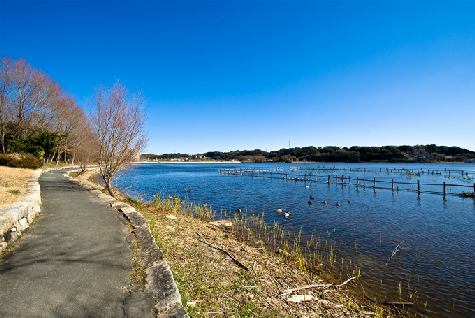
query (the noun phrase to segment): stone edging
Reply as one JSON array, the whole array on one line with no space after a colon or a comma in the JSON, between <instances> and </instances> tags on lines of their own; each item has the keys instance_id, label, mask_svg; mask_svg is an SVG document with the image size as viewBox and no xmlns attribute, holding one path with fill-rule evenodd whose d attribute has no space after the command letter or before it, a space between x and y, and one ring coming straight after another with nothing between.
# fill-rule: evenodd
<instances>
[{"instance_id":1,"label":"stone edging","mask_svg":"<svg viewBox=\"0 0 475 318\"><path fill-rule=\"evenodd\" d=\"M165 260L162 252L157 246L154 238L151 233L148 221L138 212L131 206L103 193L96 189L71 177L67 173L63 174L73 182L90 191L98 197L106 201L119 212L132 224L134 234L139 244L139 265L145 268L145 294L153 299L153 308L158 314L158 318L183 318L188 317L187 310L181 305L181 297L171 271ZM134 303L134 294L130 294L123 307L127 304L130 297ZM69 172L74 172L79 170L72 170ZM125 308L126 313L127 315L127 308Z\"/></svg>"},{"instance_id":2,"label":"stone edging","mask_svg":"<svg viewBox=\"0 0 475 318\"><path fill-rule=\"evenodd\" d=\"M7 243L15 242L21 234L21 232L28 228L31 223L40 212L41 211L40 207L41 203L40 186L38 182L38 179L45 170L39 169L32 173L28 180L28 189L26 190L26 194L22 195L17 201L6 206L0 209L0 252L7 247Z\"/></svg>"}]
</instances>

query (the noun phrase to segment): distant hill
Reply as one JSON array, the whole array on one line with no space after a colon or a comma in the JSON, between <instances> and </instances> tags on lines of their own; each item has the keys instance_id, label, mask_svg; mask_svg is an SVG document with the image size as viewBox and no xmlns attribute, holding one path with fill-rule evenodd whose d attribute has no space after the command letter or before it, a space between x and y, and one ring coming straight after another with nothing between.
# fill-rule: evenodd
<instances>
[{"instance_id":1,"label":"distant hill","mask_svg":"<svg viewBox=\"0 0 475 318\"><path fill-rule=\"evenodd\" d=\"M328 146L324 147L316 147L312 146L306 147L285 148L280 150L267 152L259 149L251 150L223 152L215 151L195 155L183 154L165 154L161 155L147 154L140 155L142 160L157 161L201 161L205 160L224 161L238 160L242 162L327 162L436 162L460 162L469 161L475 158L475 152L459 147L438 146L434 144L420 145L411 146L407 145L399 146L365 147L354 146L349 148L345 147Z\"/></svg>"}]
</instances>

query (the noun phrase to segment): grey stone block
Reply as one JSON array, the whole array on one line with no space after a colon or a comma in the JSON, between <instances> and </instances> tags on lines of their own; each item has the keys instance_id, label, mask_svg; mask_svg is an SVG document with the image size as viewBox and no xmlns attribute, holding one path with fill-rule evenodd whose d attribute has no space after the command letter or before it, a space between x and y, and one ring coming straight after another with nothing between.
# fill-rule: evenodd
<instances>
[{"instance_id":1,"label":"grey stone block","mask_svg":"<svg viewBox=\"0 0 475 318\"><path fill-rule=\"evenodd\" d=\"M150 295L146 293L142 292L132 293L127 296L124 302L123 309L125 317L136 317L151 318L156 317L154 310L154 302Z\"/></svg>"},{"instance_id":2,"label":"grey stone block","mask_svg":"<svg viewBox=\"0 0 475 318\"><path fill-rule=\"evenodd\" d=\"M0 214L0 239L13 225L13 218L11 215L7 214Z\"/></svg>"},{"instance_id":3,"label":"grey stone block","mask_svg":"<svg viewBox=\"0 0 475 318\"><path fill-rule=\"evenodd\" d=\"M131 222L134 228L145 226L148 227L149 225L146 219L139 213L135 211L128 213L124 213L129 221Z\"/></svg>"},{"instance_id":4,"label":"grey stone block","mask_svg":"<svg viewBox=\"0 0 475 318\"><path fill-rule=\"evenodd\" d=\"M38 192L40 191L40 187L39 185L35 185L33 186L29 186L27 190L26 189L26 193L33 193Z\"/></svg>"},{"instance_id":5,"label":"grey stone block","mask_svg":"<svg viewBox=\"0 0 475 318\"><path fill-rule=\"evenodd\" d=\"M97 190L92 190L91 192L97 195L99 195L103 194L101 191L96 189Z\"/></svg>"},{"instance_id":6,"label":"grey stone block","mask_svg":"<svg viewBox=\"0 0 475 318\"><path fill-rule=\"evenodd\" d=\"M119 210L121 212L125 215L127 216L129 213L136 212L135 208L131 207L132 206L128 206L126 207L120 207Z\"/></svg>"},{"instance_id":7,"label":"grey stone block","mask_svg":"<svg viewBox=\"0 0 475 318\"><path fill-rule=\"evenodd\" d=\"M31 193L20 196L20 197L18 200L18 202L32 202L34 203L41 204L41 197L40 192L33 192L35 193Z\"/></svg>"},{"instance_id":8,"label":"grey stone block","mask_svg":"<svg viewBox=\"0 0 475 318\"><path fill-rule=\"evenodd\" d=\"M119 201L112 203L112 207L113 207L119 210L122 208L130 207L131 206L127 204Z\"/></svg>"},{"instance_id":9,"label":"grey stone block","mask_svg":"<svg viewBox=\"0 0 475 318\"><path fill-rule=\"evenodd\" d=\"M3 214L9 214L13 217L12 222L14 223L24 217L28 217L28 215L29 211L33 210L34 203L30 202L15 202L1 209L0 210L0 215Z\"/></svg>"},{"instance_id":10,"label":"grey stone block","mask_svg":"<svg viewBox=\"0 0 475 318\"><path fill-rule=\"evenodd\" d=\"M134 229L134 233L139 243L140 248L139 253L140 258L139 263L141 266L146 267L153 265L155 263L160 263L164 258L162 251L158 248L154 239L151 234L149 227L141 227Z\"/></svg>"},{"instance_id":11,"label":"grey stone block","mask_svg":"<svg viewBox=\"0 0 475 318\"><path fill-rule=\"evenodd\" d=\"M16 222L14 226L18 228L21 232L28 228L28 222L26 218L23 218L21 219L17 222Z\"/></svg>"},{"instance_id":12,"label":"grey stone block","mask_svg":"<svg viewBox=\"0 0 475 318\"><path fill-rule=\"evenodd\" d=\"M155 308L159 313L172 307L177 304L181 304L181 297L174 281L172 273L167 263L165 262L161 262L146 269L146 274L147 276L145 290L147 293L151 294L155 301Z\"/></svg>"}]
</instances>

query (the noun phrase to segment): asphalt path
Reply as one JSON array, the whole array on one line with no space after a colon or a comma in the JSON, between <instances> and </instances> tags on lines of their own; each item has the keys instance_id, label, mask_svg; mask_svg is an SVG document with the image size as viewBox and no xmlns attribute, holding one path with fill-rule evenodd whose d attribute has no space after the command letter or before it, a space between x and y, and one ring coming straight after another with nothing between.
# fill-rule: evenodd
<instances>
[{"instance_id":1,"label":"asphalt path","mask_svg":"<svg viewBox=\"0 0 475 318\"><path fill-rule=\"evenodd\" d=\"M128 229L121 217L109 204L96 197L90 192L76 185L63 175L64 171L52 171L43 174L40 178L42 201L42 211L37 221L21 238L14 249L0 260L0 317L123 317L122 305L127 293L126 289L133 266L133 250L130 244L131 237Z\"/></svg>"}]
</instances>

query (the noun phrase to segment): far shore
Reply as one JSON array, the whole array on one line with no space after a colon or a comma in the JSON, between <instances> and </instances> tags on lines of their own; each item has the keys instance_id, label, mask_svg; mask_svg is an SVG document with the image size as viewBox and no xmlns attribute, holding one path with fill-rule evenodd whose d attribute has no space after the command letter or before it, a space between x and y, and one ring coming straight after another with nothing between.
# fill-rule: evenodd
<instances>
[{"instance_id":1,"label":"far shore","mask_svg":"<svg viewBox=\"0 0 475 318\"><path fill-rule=\"evenodd\" d=\"M149 164L153 163L166 164L183 164L187 163L206 164L212 164L225 163L227 164L234 163L238 164L243 162L237 161L136 161L138 162L133 162L133 164Z\"/></svg>"},{"instance_id":2,"label":"far shore","mask_svg":"<svg viewBox=\"0 0 475 318\"><path fill-rule=\"evenodd\" d=\"M185 164L189 163L198 164L239 164L243 163L246 164L255 164L251 162L242 162L237 160L235 161L140 161L132 162L132 164L150 164L154 163L163 164ZM393 164L466 164L470 165L475 163L457 162L430 161L432 162L359 162L356 164L372 164L376 163ZM344 162L317 162L304 161L300 162L291 162L291 164L350 164L354 164L356 163ZM265 164L284 164L284 162L265 162Z\"/></svg>"}]
</instances>

